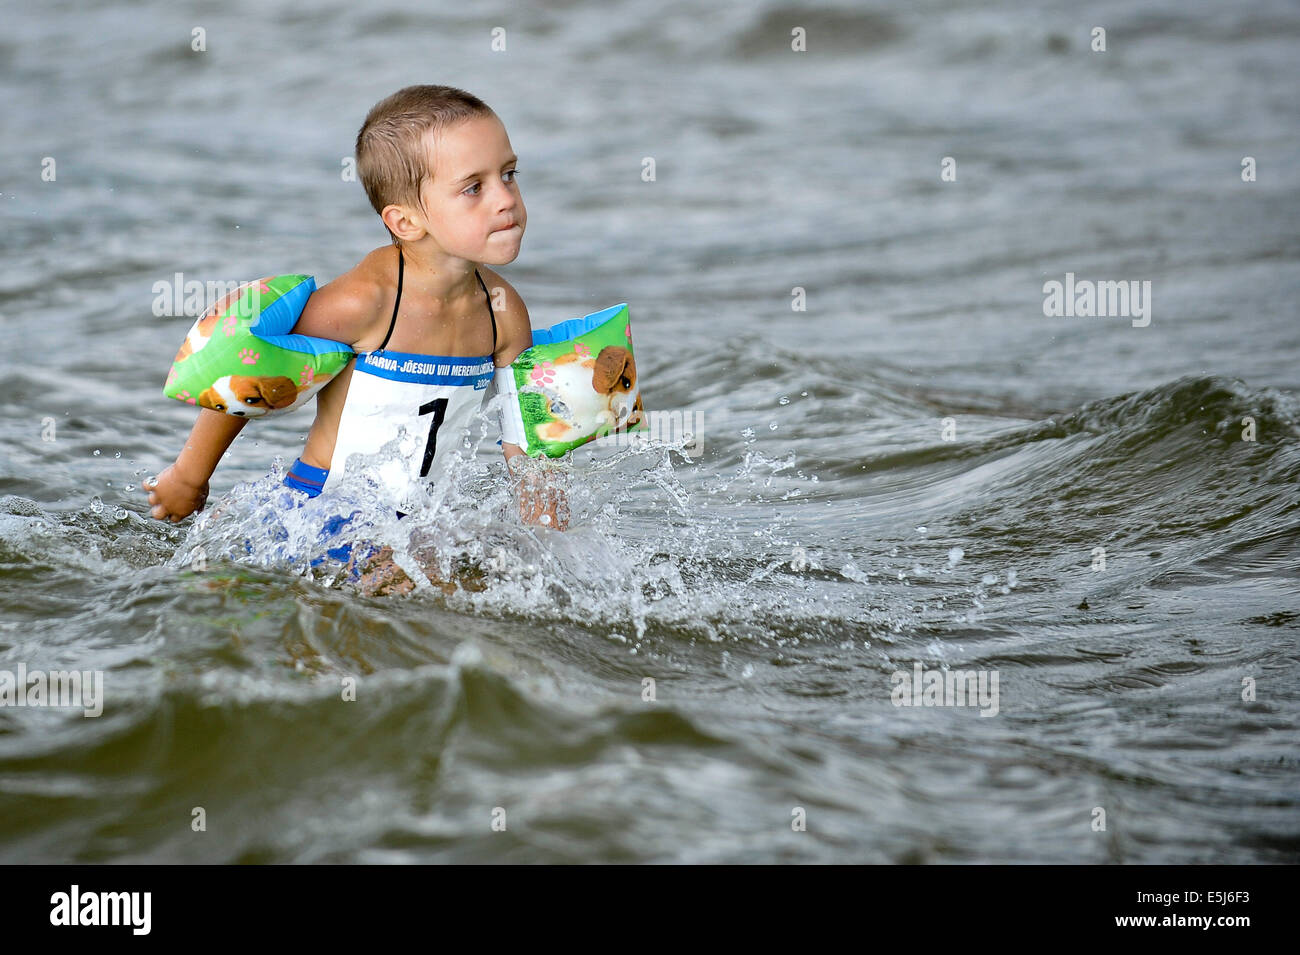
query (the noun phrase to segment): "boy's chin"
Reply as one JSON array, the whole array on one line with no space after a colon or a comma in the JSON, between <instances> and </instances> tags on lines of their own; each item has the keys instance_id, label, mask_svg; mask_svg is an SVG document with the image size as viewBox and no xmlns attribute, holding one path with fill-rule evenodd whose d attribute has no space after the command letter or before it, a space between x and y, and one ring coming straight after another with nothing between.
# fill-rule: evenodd
<instances>
[{"instance_id":1,"label":"boy's chin","mask_svg":"<svg viewBox=\"0 0 1300 955\"><path fill-rule=\"evenodd\" d=\"M520 252L520 247L514 247L507 252L501 250L485 249L480 262L485 265L494 266L505 265L514 261L518 256Z\"/></svg>"}]
</instances>

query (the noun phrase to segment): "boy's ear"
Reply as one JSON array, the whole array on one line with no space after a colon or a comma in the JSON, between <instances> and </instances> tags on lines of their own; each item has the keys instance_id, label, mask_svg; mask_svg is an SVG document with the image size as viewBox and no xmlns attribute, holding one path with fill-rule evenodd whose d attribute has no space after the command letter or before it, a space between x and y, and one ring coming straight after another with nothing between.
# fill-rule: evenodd
<instances>
[{"instance_id":1,"label":"boy's ear","mask_svg":"<svg viewBox=\"0 0 1300 955\"><path fill-rule=\"evenodd\" d=\"M405 242L415 242L424 235L426 230L410 216L411 210L404 206L396 204L390 204L382 210L381 218L385 226L393 237Z\"/></svg>"}]
</instances>

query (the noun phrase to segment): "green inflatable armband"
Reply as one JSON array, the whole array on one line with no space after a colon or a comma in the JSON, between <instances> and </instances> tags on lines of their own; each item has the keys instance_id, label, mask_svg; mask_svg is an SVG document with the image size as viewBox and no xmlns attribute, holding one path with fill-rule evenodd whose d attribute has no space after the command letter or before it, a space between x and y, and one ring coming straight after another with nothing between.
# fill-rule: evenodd
<instances>
[{"instance_id":1,"label":"green inflatable armband","mask_svg":"<svg viewBox=\"0 0 1300 955\"><path fill-rule=\"evenodd\" d=\"M315 287L314 277L305 275L280 275L258 279L224 298L194 323L176 356L164 388L165 396L239 417L262 417L287 413L302 405L344 368L354 353L346 344L321 338L290 333Z\"/></svg>"},{"instance_id":2,"label":"green inflatable armband","mask_svg":"<svg viewBox=\"0 0 1300 955\"><path fill-rule=\"evenodd\" d=\"M507 397L502 413L502 442L516 444L531 456L559 457L585 443L615 432L647 431L634 359L627 303L622 303L595 313L532 332L534 344L493 376L497 393Z\"/></svg>"}]
</instances>

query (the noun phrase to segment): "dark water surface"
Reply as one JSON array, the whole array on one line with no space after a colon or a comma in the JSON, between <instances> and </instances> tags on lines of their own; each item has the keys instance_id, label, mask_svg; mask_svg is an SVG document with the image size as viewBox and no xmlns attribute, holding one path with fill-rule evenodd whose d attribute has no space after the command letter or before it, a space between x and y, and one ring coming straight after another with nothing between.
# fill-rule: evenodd
<instances>
[{"instance_id":1,"label":"dark water surface","mask_svg":"<svg viewBox=\"0 0 1300 955\"><path fill-rule=\"evenodd\" d=\"M1292 2L1190 3L1119 4L567 4L525 13L514 5L285 3L3 6L0 69L0 669L101 671L104 710L0 706L0 861L1295 862L1300 855L1300 507L1300 104L1300 10ZM327 575L302 573L303 527L285 517L279 543L265 531L265 495L301 448L313 411L249 425L215 475L206 519L173 527L148 519L138 483L173 460L195 414L160 392L189 318L153 316L154 283L174 276L223 281L301 270L328 281L385 239L359 185L339 173L368 107L416 81L463 85L492 104L510 130L530 219L521 257L504 269L539 326L629 301L646 406L699 415L700 457L662 447L580 456L572 468L573 530L522 529L511 516L490 439L473 450L445 500L411 522L464 587L372 598ZM1149 280L1151 318L1044 316L1044 282ZM894 676L915 668L997 676L997 708L893 705ZM408 555L416 546L379 521L370 530ZM1096 25L1108 30L1105 53L1088 48ZM942 157L956 159L956 181L940 181Z\"/></svg>"}]
</instances>

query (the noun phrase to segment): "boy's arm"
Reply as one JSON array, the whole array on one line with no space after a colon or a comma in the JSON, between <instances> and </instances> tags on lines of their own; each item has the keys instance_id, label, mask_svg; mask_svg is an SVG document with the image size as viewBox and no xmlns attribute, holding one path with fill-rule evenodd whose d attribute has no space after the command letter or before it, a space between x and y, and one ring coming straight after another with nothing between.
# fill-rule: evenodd
<instances>
[{"instance_id":1,"label":"boy's arm","mask_svg":"<svg viewBox=\"0 0 1300 955\"><path fill-rule=\"evenodd\" d=\"M355 350L368 350L371 338L375 338L374 345L383 332L377 328L384 291L371 276L365 259L360 265L317 289L308 299L291 332L344 343Z\"/></svg>"},{"instance_id":2,"label":"boy's arm","mask_svg":"<svg viewBox=\"0 0 1300 955\"><path fill-rule=\"evenodd\" d=\"M174 464L163 470L155 479L142 481L142 488L147 492L151 515L158 520L178 522L193 512L203 510L209 491L209 480L221 458L249 419L226 414L206 408L200 408L198 417L185 444Z\"/></svg>"},{"instance_id":3,"label":"boy's arm","mask_svg":"<svg viewBox=\"0 0 1300 955\"><path fill-rule=\"evenodd\" d=\"M152 515L156 519L177 522L204 507L209 490L209 481L223 455L250 419L202 408L186 443L173 465L161 471L155 480L141 483L147 493ZM322 287L310 296L291 332L344 342L354 348L373 331L383 290L366 278L365 262L357 268Z\"/></svg>"},{"instance_id":4,"label":"boy's arm","mask_svg":"<svg viewBox=\"0 0 1300 955\"><path fill-rule=\"evenodd\" d=\"M502 447L508 473L516 477L516 494L523 522L561 529L567 528L567 499L556 475L531 462L523 450L515 444L503 442ZM492 300L498 328L497 350L494 355L494 364L499 368L509 365L519 354L532 345L531 324L526 306L516 290L493 270L481 268ZM514 460L522 455L523 461Z\"/></svg>"},{"instance_id":5,"label":"boy's arm","mask_svg":"<svg viewBox=\"0 0 1300 955\"><path fill-rule=\"evenodd\" d=\"M199 416L184 447L178 455L174 467L180 477L195 485L206 483L214 472L221 458L250 419L218 412L207 408L201 408Z\"/></svg>"}]
</instances>

